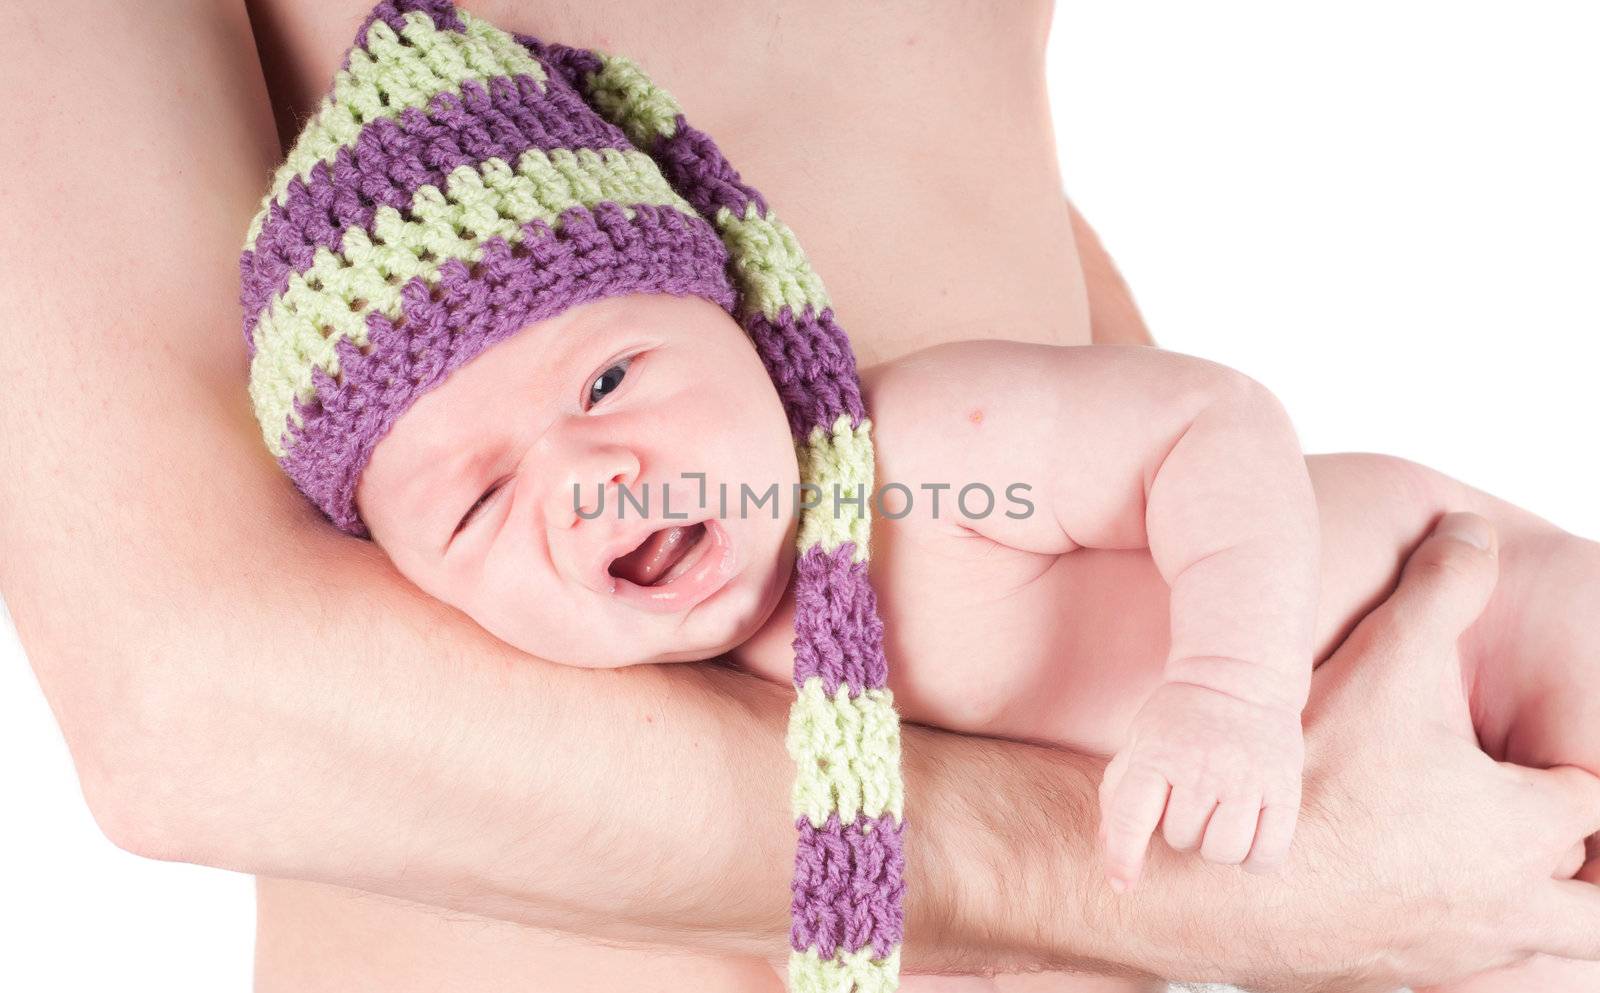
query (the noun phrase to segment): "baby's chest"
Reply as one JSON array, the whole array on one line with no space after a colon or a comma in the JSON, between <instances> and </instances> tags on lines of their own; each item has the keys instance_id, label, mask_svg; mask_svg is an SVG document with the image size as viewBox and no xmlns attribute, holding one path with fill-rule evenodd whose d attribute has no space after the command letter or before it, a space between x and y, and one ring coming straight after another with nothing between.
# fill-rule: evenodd
<instances>
[{"instance_id":1,"label":"baby's chest","mask_svg":"<svg viewBox=\"0 0 1600 993\"><path fill-rule=\"evenodd\" d=\"M907 522L874 521L870 572L883 624L890 686L903 719L958 731L1055 743L1089 753L1111 754L1125 738L1128 722L1159 679L1168 637L1167 589L1147 553L1082 549L1060 557L1021 552L973 535L928 533ZM774 682L787 683L792 675L793 615L786 611L736 653L743 666Z\"/></svg>"},{"instance_id":2,"label":"baby's chest","mask_svg":"<svg viewBox=\"0 0 1600 993\"><path fill-rule=\"evenodd\" d=\"M1057 742L1093 751L1114 749L1130 717L1158 678L1167 638L1166 589L1147 554L1085 550L1057 556L1018 551L959 529L937 529L913 522L875 521L870 569L884 625L891 688L905 718L956 730Z\"/></svg>"},{"instance_id":3,"label":"baby's chest","mask_svg":"<svg viewBox=\"0 0 1600 993\"><path fill-rule=\"evenodd\" d=\"M986 728L1000 709L1024 686L1042 690L1058 629L1056 612L1051 608L1055 557L1034 555L1001 546L979 536L943 533L910 522L875 521L869 568L884 625L885 649L890 665L890 685L903 714L915 720L927 719L943 726L967 730Z\"/></svg>"}]
</instances>

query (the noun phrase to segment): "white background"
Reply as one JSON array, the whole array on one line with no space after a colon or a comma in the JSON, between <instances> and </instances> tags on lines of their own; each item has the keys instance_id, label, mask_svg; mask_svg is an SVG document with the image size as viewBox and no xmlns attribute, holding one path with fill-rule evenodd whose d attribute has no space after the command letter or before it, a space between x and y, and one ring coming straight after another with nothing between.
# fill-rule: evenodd
<instances>
[{"instance_id":1,"label":"white background","mask_svg":"<svg viewBox=\"0 0 1600 993\"><path fill-rule=\"evenodd\" d=\"M1161 345L1231 364L1267 384L1286 402L1307 451L1370 450L1409 456L1526 507L1577 533L1600 539L1595 437L1600 338L1600 14L1593 3L1372 2L1187 4L1102 0L1060 5L1052 38L1051 82L1064 183L1117 260ZM210 869L146 862L113 848L98 832L81 799L68 755L9 626L0 618L0 739L7 813L0 822L0 889L6 910L0 989L86 990L110 987L222 991L247 989L253 913L250 880Z\"/></svg>"}]
</instances>

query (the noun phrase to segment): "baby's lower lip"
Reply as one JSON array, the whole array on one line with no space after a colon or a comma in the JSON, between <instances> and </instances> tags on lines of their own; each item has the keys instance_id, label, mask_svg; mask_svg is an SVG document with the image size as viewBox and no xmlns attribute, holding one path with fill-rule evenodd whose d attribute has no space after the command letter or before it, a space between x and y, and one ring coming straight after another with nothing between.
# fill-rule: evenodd
<instances>
[{"instance_id":1,"label":"baby's lower lip","mask_svg":"<svg viewBox=\"0 0 1600 993\"><path fill-rule=\"evenodd\" d=\"M692 549L690 554L699 554L699 559L682 574L669 581L650 586L641 586L619 577L615 578L615 596L628 605L649 612L668 614L682 612L710 597L725 585L732 576L733 562L731 543L727 533L717 520L704 521L705 535L698 544L704 549Z\"/></svg>"}]
</instances>

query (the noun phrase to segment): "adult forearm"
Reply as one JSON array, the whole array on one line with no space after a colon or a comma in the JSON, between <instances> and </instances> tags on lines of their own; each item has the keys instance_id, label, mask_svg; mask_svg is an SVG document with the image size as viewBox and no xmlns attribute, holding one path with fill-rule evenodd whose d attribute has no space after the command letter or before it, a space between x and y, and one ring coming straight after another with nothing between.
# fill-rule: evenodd
<instances>
[{"instance_id":1,"label":"adult forearm","mask_svg":"<svg viewBox=\"0 0 1600 993\"><path fill-rule=\"evenodd\" d=\"M349 886L500 918L622 941L666 942L778 957L786 949L787 891L793 836L787 796L792 770L782 742L790 690L712 664L587 671L552 665L506 648L453 611L413 592L372 549L252 492L289 496L248 470L253 457L228 455L219 431L197 427L184 442L215 453L211 475L247 479L227 506L188 506L120 521L116 542L89 517L33 529L28 566L8 576L24 638L68 735L92 806L112 839L140 854ZM1058 834L1070 836L1087 859L1096 767L1061 753L907 727L909 886L907 968L971 971L1020 965L1056 926ZM98 602L102 623L72 626L67 617ZM67 581L73 546L105 549L76 559L76 580Z\"/></svg>"},{"instance_id":2,"label":"adult forearm","mask_svg":"<svg viewBox=\"0 0 1600 993\"><path fill-rule=\"evenodd\" d=\"M1128 286L1094 230L1077 210L1076 206L1069 201L1068 206L1075 244L1083 271L1089 305L1092 341L1096 344L1155 344Z\"/></svg>"},{"instance_id":3,"label":"adult forearm","mask_svg":"<svg viewBox=\"0 0 1600 993\"><path fill-rule=\"evenodd\" d=\"M101 570L83 569L70 587L52 581L50 565L7 578L20 632L70 741L90 804L112 840L140 854L355 887L520 922L630 940L688 941L776 953L782 950L792 829L786 814L789 771L781 735L787 698L784 689L701 666L603 672L559 667L509 650L454 612L412 591L369 549L315 525L268 522L253 534L245 523L258 503L242 493L229 509L197 520L194 506L150 513L146 534L122 534L117 551L100 553ZM101 623L86 627L69 622L88 603L98 603ZM93 520L62 534L98 545ZM228 552L202 553L197 530Z\"/></svg>"},{"instance_id":4,"label":"adult forearm","mask_svg":"<svg viewBox=\"0 0 1600 993\"><path fill-rule=\"evenodd\" d=\"M213 389L122 389L91 403L44 404L54 376L18 368L5 408L12 468L0 495L0 582L31 660L67 736L92 810L113 841L144 855L348 886L499 918L622 941L667 942L773 956L784 954L793 835L787 794L793 771L782 741L792 690L707 664L600 671L560 667L517 653L406 583L375 550L324 525L240 434L249 415L241 403L207 401ZM1070 755L907 727L909 874L907 968L980 970L1005 963L1008 948L1026 949L1055 892L1048 867L1060 831L1085 840L1097 769L1075 767ZM1027 880L1034 904L1017 904L1018 880ZM1053 811L1027 799L1043 790L1056 799Z\"/></svg>"},{"instance_id":5,"label":"adult forearm","mask_svg":"<svg viewBox=\"0 0 1600 993\"><path fill-rule=\"evenodd\" d=\"M515 653L403 582L377 553L322 524L266 455L249 409L235 293L240 238L278 153L243 5L194 3L151 10L107 3L73 3L0 38L5 131L27 139L0 143L0 260L0 589L70 746L92 809L113 840L145 854L339 883L509 918L640 940L673 938L782 955L793 836L787 796L792 769L782 744L790 690L705 666L601 672L560 669ZM1056 782L1040 751L906 729L910 816L907 963L983 964L986 944L1008 942L1017 865L1033 866L1056 817L1027 802L1013 821L989 793L997 780L1022 797L1030 782ZM1066 808L1084 815L1093 775L1082 774ZM106 86L96 67L114 64L118 85Z\"/></svg>"}]
</instances>

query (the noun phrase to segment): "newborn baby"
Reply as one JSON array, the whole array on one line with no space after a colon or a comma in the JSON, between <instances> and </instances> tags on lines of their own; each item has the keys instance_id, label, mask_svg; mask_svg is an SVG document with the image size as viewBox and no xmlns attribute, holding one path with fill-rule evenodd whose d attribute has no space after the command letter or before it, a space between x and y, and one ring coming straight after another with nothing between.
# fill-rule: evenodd
<instances>
[{"instance_id":1,"label":"newborn baby","mask_svg":"<svg viewBox=\"0 0 1600 993\"><path fill-rule=\"evenodd\" d=\"M1600 548L1419 465L1363 454L1302 459L1289 420L1271 394L1240 374L1201 359L1135 346L1055 347L989 340L938 346L862 372L863 393L874 421L881 498L870 562L893 664L889 683L904 717L957 730L1048 742L1110 755L1101 813L1112 886L1131 887L1156 827L1173 847L1266 871L1284 859L1298 810L1302 752L1300 717L1312 668L1390 587L1408 550L1444 511L1467 508L1490 518L1501 536L1502 575L1492 603L1462 642L1462 678L1477 731L1489 752L1534 765L1573 763L1600 773L1600 735L1584 697L1548 688L1589 685L1600 644L1588 614L1600 592ZM374 539L421 589L462 609L499 637L537 656L581 667L677 662L729 653L747 669L786 684L793 673L794 506L739 510L738 493L795 492L796 452L776 390L741 328L718 307L700 298L642 294L587 304L531 327L474 360L414 404L379 443L357 488L357 503ZM928 483L950 484L935 510Z\"/></svg>"},{"instance_id":2,"label":"newborn baby","mask_svg":"<svg viewBox=\"0 0 1600 993\"><path fill-rule=\"evenodd\" d=\"M1492 604L1462 642L1462 686L1478 736L1490 753L1535 766L1570 762L1600 773L1600 723L1585 686L1600 648L1587 620L1600 586L1598 547L1417 465L1371 456L1302 457L1283 409L1257 384L1216 364L1153 349L970 342L935 347L858 374L825 292L792 234L668 96L625 59L506 33L443 0L384 0L363 23L328 96L304 127L251 226L239 267L252 401L268 450L335 527L377 541L404 575L518 649L568 665L614 667L730 656L749 671L799 689L789 740L796 762L797 851L789 984L796 992L894 989L902 931L897 717L1110 755L1100 810L1111 885L1134 887L1152 834L1213 861L1271 871L1288 853L1300 799L1302 709L1312 668L1388 590L1406 553L1444 510L1472 509L1492 519L1502 536L1502 577ZM863 492L825 491L826 480L860 482Z\"/></svg>"},{"instance_id":3,"label":"newborn baby","mask_svg":"<svg viewBox=\"0 0 1600 993\"><path fill-rule=\"evenodd\" d=\"M1442 512L1463 508L1488 516L1503 537L1497 597L1462 644L1463 680L1485 746L1534 764L1575 763L1600 772L1600 749L1578 720L1582 704L1540 688L1582 682L1600 644L1581 611L1600 591L1600 548L1417 464L1365 454L1303 459L1284 409L1261 386L1223 366L1172 352L1129 346L1056 347L988 340L937 346L861 373L879 461L871 571L890 646L890 684L902 715L923 723L1116 755L1107 771L1102 817L1112 886L1133 885L1152 831L1213 861L1269 870L1285 857L1297 812L1302 754L1300 719L1312 668L1389 589L1406 554ZM792 674L796 453L776 391L739 325L702 298L642 294L587 304L526 330L471 362L413 405L378 444L355 493L370 534L409 579L525 652L566 664L601 668L731 656L751 671L787 684Z\"/></svg>"}]
</instances>

